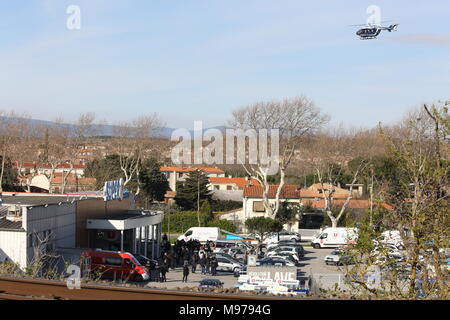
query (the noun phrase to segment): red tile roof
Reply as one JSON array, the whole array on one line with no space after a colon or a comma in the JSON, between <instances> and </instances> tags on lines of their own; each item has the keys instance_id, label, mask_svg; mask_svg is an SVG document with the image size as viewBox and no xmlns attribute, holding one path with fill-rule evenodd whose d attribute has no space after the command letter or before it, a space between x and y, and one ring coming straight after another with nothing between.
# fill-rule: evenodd
<instances>
[{"instance_id":1,"label":"red tile roof","mask_svg":"<svg viewBox=\"0 0 450 320\"><path fill-rule=\"evenodd\" d=\"M32 162L22 162L21 165L22 168L40 168L51 169L51 165L49 164L43 164ZM72 166L71 165L67 163L62 163L64 164L58 164L56 168L58 169L65 168L63 169L68 169ZM86 165L82 164L73 164L73 168L76 169L84 169ZM18 166L18 163L16 162L12 162L12 165L16 167Z\"/></svg>"},{"instance_id":2,"label":"red tile roof","mask_svg":"<svg viewBox=\"0 0 450 320\"><path fill-rule=\"evenodd\" d=\"M291 198L323 198L323 194L320 193L314 190L310 190L302 189L297 185L284 185L280 197L282 198L286 197ZM262 197L263 191L262 187L245 187L244 192L244 197L255 197L259 198ZM278 187L278 185L271 185L269 188L269 197L274 198ZM349 194L334 194L332 198L339 199L346 199Z\"/></svg>"},{"instance_id":3,"label":"red tile roof","mask_svg":"<svg viewBox=\"0 0 450 320\"><path fill-rule=\"evenodd\" d=\"M299 193L298 188L300 188L296 185L284 185L282 188L280 195L280 198L299 198ZM261 198L263 194L263 190L262 186L248 186L244 188L243 196L246 197L257 198ZM278 187L278 185L270 185L269 188L268 197L271 198L275 198Z\"/></svg>"},{"instance_id":4,"label":"red tile roof","mask_svg":"<svg viewBox=\"0 0 450 320\"><path fill-rule=\"evenodd\" d=\"M96 179L94 178L84 178L68 177L66 181L67 181L66 184L69 185L95 185L96 183ZM62 177L60 176L56 177L54 177L51 182L52 185L61 185L62 183Z\"/></svg>"},{"instance_id":5,"label":"red tile roof","mask_svg":"<svg viewBox=\"0 0 450 320\"><path fill-rule=\"evenodd\" d=\"M370 201L368 200L361 200L351 199L347 207L350 209L365 209L370 208ZM311 200L307 199L309 200L302 200L301 202L306 205L307 204L311 205L314 208L322 209L325 205L324 200ZM338 208L342 207L345 202L345 200L333 200L333 206ZM381 206L386 209L391 210L393 209L393 207L385 203L381 203ZM373 206L377 206L376 202Z\"/></svg>"},{"instance_id":6,"label":"red tile roof","mask_svg":"<svg viewBox=\"0 0 450 320\"><path fill-rule=\"evenodd\" d=\"M259 185L259 182L253 179L248 179L240 177L231 177L233 178L227 177L210 177L209 179L210 183L219 184L234 184L238 186L239 188L243 189L245 186L250 185Z\"/></svg>"}]
</instances>

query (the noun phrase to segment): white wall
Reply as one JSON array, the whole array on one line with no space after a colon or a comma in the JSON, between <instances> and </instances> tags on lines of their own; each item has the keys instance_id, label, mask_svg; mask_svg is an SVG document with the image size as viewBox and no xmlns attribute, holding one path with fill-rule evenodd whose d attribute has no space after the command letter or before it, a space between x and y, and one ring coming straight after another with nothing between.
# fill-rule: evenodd
<instances>
[{"instance_id":1,"label":"white wall","mask_svg":"<svg viewBox=\"0 0 450 320\"><path fill-rule=\"evenodd\" d=\"M26 222L23 227L24 227L28 234L35 232L40 232L48 230L52 230L53 240L56 246L66 248L71 247L75 247L75 203L63 203L60 205L56 204L48 205L47 207L43 206L34 207L26 209Z\"/></svg>"},{"instance_id":2,"label":"white wall","mask_svg":"<svg viewBox=\"0 0 450 320\"><path fill-rule=\"evenodd\" d=\"M254 212L253 209L253 203L256 202L263 201L262 198L244 198L243 202L244 202L243 208L244 208L245 217L246 219L260 216L266 216L266 212ZM284 200L286 199L281 199L281 202L286 201L290 203L300 203L300 199L290 199ZM269 199L269 204L271 205L275 205L275 199Z\"/></svg>"},{"instance_id":3,"label":"white wall","mask_svg":"<svg viewBox=\"0 0 450 320\"><path fill-rule=\"evenodd\" d=\"M51 240L50 244L53 244L55 248L75 248L75 229L76 231L75 203L62 203L61 205L55 204L44 206L40 206L29 208L23 208L23 215L24 221L23 226L26 231L27 237L26 241L27 253L27 258L28 262L32 260L34 255L33 248L28 241L30 236L30 235L38 233L42 240L43 237L42 232L50 230L51 232Z\"/></svg>"},{"instance_id":4,"label":"white wall","mask_svg":"<svg viewBox=\"0 0 450 320\"><path fill-rule=\"evenodd\" d=\"M26 231L6 231L2 230L4 231L0 231L0 262L2 262L6 259L19 263L21 267L25 267L27 259L26 254L27 254L26 241Z\"/></svg>"}]
</instances>

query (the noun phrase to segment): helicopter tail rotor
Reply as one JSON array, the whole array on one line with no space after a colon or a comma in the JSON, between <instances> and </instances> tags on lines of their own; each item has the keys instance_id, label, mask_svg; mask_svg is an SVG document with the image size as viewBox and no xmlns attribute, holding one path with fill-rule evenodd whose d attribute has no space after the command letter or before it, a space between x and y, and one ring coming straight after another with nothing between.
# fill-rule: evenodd
<instances>
[{"instance_id":1,"label":"helicopter tail rotor","mask_svg":"<svg viewBox=\"0 0 450 320\"><path fill-rule=\"evenodd\" d=\"M393 24L395 25L390 25L388 29L389 32L396 31L397 31L398 27L398 24Z\"/></svg>"}]
</instances>

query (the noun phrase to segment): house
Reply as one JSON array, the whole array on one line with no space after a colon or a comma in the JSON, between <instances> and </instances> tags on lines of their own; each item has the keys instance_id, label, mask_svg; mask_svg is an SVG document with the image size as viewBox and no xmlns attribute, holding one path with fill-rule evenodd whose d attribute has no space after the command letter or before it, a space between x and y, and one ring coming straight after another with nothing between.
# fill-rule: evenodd
<instances>
[{"instance_id":1,"label":"house","mask_svg":"<svg viewBox=\"0 0 450 320\"><path fill-rule=\"evenodd\" d=\"M44 174L50 176L52 169L51 164L46 164L34 162L12 162L13 167L17 169L21 175L37 175ZM54 173L65 173L69 172L80 177L84 175L85 165L83 164L76 164L63 163L56 165Z\"/></svg>"},{"instance_id":2,"label":"house","mask_svg":"<svg viewBox=\"0 0 450 320\"><path fill-rule=\"evenodd\" d=\"M321 210L325 207L324 192L329 192L326 190L320 190L317 188L300 189L298 185L284 185L279 196L279 201L289 203L296 205L309 205L313 208ZM241 211L236 211L232 212L232 218L234 221L238 220L243 225L246 219L261 216L267 217L268 213L263 204L263 189L260 185L246 186L243 191L243 207ZM365 210L370 207L370 200L351 199L347 207L352 210ZM344 204L348 196L348 192L344 189L340 190L336 189L340 192L333 193L332 197L333 205L339 207ZM270 185L268 195L269 206L275 207L275 201L278 185ZM391 207L383 202L382 206L389 210ZM225 214L220 218L225 219L231 219ZM298 223L296 228L298 229Z\"/></svg>"},{"instance_id":3,"label":"house","mask_svg":"<svg viewBox=\"0 0 450 320\"><path fill-rule=\"evenodd\" d=\"M339 186L335 186L328 183L316 183L307 188L309 189L308 190L314 191L320 194L324 194L322 193L328 194L333 193L333 197L341 197L339 198L347 197L350 191L350 187L352 187L352 197L354 198L358 198L362 196L363 190L363 184L347 184L348 189L342 188Z\"/></svg>"},{"instance_id":4,"label":"house","mask_svg":"<svg viewBox=\"0 0 450 320\"><path fill-rule=\"evenodd\" d=\"M91 178L79 177L76 175L69 175L66 179L65 183L64 192L67 193L83 191L95 190L97 181L96 178ZM56 175L52 180L50 184L50 193L60 193L63 189L63 175Z\"/></svg>"},{"instance_id":5,"label":"house","mask_svg":"<svg viewBox=\"0 0 450 320\"><path fill-rule=\"evenodd\" d=\"M18 180L21 186L25 186L29 185L29 192L48 193L60 193L63 189L63 173L55 173L55 174L51 181L47 175L43 174L35 174L37 175L29 174L22 177L18 177ZM66 178L65 182L64 191L66 193L83 191L96 190L96 182L97 182L95 178L88 178L80 177L74 174L69 174Z\"/></svg>"},{"instance_id":6,"label":"house","mask_svg":"<svg viewBox=\"0 0 450 320\"><path fill-rule=\"evenodd\" d=\"M209 181L208 190L243 190L247 186L255 185L259 185L259 182L253 179L246 177L209 177Z\"/></svg>"},{"instance_id":7,"label":"house","mask_svg":"<svg viewBox=\"0 0 450 320\"><path fill-rule=\"evenodd\" d=\"M160 171L165 175L169 183L169 186L172 191L176 191L176 186L177 182L185 181L186 177L190 174L188 173L198 170L202 171L208 178L215 177L225 177L225 172L219 168L205 167L195 167L173 166L164 166L160 167Z\"/></svg>"}]
</instances>

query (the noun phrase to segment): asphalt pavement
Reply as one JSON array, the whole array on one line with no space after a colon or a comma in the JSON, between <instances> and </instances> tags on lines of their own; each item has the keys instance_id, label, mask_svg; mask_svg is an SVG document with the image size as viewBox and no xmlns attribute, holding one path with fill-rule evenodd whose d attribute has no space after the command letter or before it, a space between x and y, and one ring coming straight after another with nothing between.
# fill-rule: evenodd
<instances>
[{"instance_id":1,"label":"asphalt pavement","mask_svg":"<svg viewBox=\"0 0 450 320\"><path fill-rule=\"evenodd\" d=\"M301 260L300 265L298 268L298 279L306 281L312 273L315 277L321 277L322 281L327 287L333 285L343 274L337 266L326 265L323 258L334 249L315 249L311 247L305 247L305 256ZM233 288L237 282L237 278L230 272L218 272L216 276L206 275L202 275L199 267L196 273L190 273L188 277L188 281L185 283L181 281L183 276L181 267L173 270L171 268L167 274L166 273L167 282L148 282L147 286L151 287L172 289L188 287L197 287L202 279L207 278L213 278L218 279L224 283L224 288Z\"/></svg>"}]
</instances>

